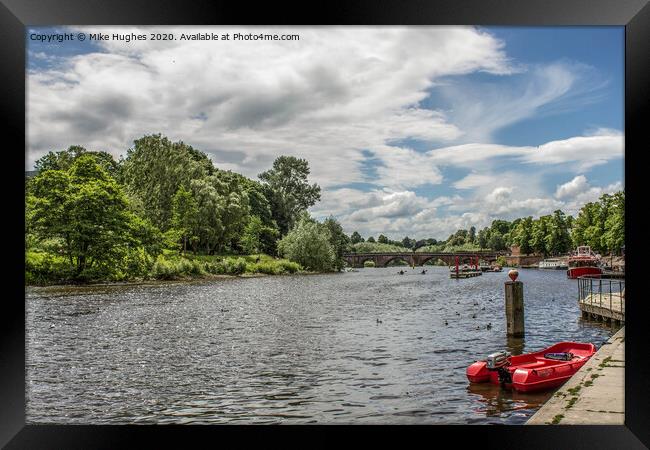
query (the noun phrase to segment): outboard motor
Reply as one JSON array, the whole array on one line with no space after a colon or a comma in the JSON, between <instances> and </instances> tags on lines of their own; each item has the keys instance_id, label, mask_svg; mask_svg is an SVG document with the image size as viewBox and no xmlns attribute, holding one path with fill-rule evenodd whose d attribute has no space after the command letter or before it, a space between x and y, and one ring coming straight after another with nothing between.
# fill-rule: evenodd
<instances>
[{"instance_id":1,"label":"outboard motor","mask_svg":"<svg viewBox=\"0 0 650 450\"><path fill-rule=\"evenodd\" d=\"M496 370L499 376L499 380L502 385L506 383L512 383L511 375L509 370L507 368L510 364L511 352L501 351L488 355L486 362L486 368L489 370Z\"/></svg>"}]
</instances>

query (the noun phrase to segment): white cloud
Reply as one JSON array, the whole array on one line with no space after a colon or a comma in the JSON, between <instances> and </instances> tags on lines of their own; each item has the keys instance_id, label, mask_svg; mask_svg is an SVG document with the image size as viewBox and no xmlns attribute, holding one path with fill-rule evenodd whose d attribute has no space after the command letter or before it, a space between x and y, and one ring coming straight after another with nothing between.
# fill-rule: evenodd
<instances>
[{"instance_id":1,"label":"white cloud","mask_svg":"<svg viewBox=\"0 0 650 450\"><path fill-rule=\"evenodd\" d=\"M555 194L556 198L560 199L570 197L568 198L574 197L579 194L585 192L589 187L586 177L583 175L579 175L570 181L557 187Z\"/></svg>"},{"instance_id":2,"label":"white cloud","mask_svg":"<svg viewBox=\"0 0 650 450\"><path fill-rule=\"evenodd\" d=\"M597 165L601 165L611 160L624 157L624 139L622 133L609 131L612 134L603 134L587 136L578 136L563 140L549 142L540 146L537 150L525 153L523 158L525 162L537 164L563 164L572 163L580 171L585 171Z\"/></svg>"},{"instance_id":3,"label":"white cloud","mask_svg":"<svg viewBox=\"0 0 650 450\"><path fill-rule=\"evenodd\" d=\"M489 184L495 181L497 177L493 175L481 174L475 173L477 172L472 172L460 180L459 180L452 185L458 189L470 189L484 186Z\"/></svg>"}]
</instances>

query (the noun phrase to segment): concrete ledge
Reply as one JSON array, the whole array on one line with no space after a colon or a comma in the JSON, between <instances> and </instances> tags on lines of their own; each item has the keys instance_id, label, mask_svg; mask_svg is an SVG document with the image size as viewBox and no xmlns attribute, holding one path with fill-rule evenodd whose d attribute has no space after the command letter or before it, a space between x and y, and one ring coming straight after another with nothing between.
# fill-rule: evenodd
<instances>
[{"instance_id":1,"label":"concrete ledge","mask_svg":"<svg viewBox=\"0 0 650 450\"><path fill-rule=\"evenodd\" d=\"M625 327L623 327L599 349L581 369L558 390L549 401L540 408L525 424L530 425L557 424L564 425L588 424L595 425L624 425L624 383L625 361L624 345Z\"/></svg>"}]
</instances>

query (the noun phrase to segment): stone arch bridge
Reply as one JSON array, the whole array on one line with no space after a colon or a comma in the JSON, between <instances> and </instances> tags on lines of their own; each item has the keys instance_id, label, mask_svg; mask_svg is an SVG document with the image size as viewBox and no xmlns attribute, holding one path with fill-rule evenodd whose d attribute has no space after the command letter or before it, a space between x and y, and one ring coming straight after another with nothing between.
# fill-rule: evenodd
<instances>
[{"instance_id":1,"label":"stone arch bridge","mask_svg":"<svg viewBox=\"0 0 650 450\"><path fill-rule=\"evenodd\" d=\"M476 252L456 252L452 253L434 252L401 252L379 253L348 253L343 255L343 258L349 267L363 267L365 261L373 261L376 267L385 267L390 263L396 260L401 260L405 262L410 266L421 266L431 260L441 259L448 265L452 265L456 263L457 256L459 264L469 264L475 261L477 257L483 261L492 262L496 261L497 257L503 255L507 255L508 252L482 251Z\"/></svg>"}]
</instances>

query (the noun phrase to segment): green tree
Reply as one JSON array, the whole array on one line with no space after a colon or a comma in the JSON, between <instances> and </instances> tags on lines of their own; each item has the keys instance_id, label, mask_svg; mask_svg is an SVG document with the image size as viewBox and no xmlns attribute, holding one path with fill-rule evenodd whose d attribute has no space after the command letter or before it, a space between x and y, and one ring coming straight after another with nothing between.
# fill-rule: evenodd
<instances>
[{"instance_id":1,"label":"green tree","mask_svg":"<svg viewBox=\"0 0 650 450\"><path fill-rule=\"evenodd\" d=\"M272 169L262 173L258 176L267 186L267 196L270 200L273 216L282 235L286 234L296 221L299 215L320 200L320 187L316 184L309 184L308 177L310 171L308 163L305 159L300 159L290 156L280 156L274 161Z\"/></svg>"},{"instance_id":2,"label":"green tree","mask_svg":"<svg viewBox=\"0 0 650 450\"><path fill-rule=\"evenodd\" d=\"M354 231L351 236L350 239L350 240L352 244L356 244L362 242L364 242L364 240L361 236L357 231Z\"/></svg>"},{"instance_id":3,"label":"green tree","mask_svg":"<svg viewBox=\"0 0 650 450\"><path fill-rule=\"evenodd\" d=\"M345 234L341 225L332 215L323 222L323 226L329 236L330 242L335 254L335 261L334 265L337 270L341 270L344 265L343 254L350 250L350 238Z\"/></svg>"},{"instance_id":4,"label":"green tree","mask_svg":"<svg viewBox=\"0 0 650 450\"><path fill-rule=\"evenodd\" d=\"M506 246L505 241L503 235L496 231L493 231L490 236L488 243L488 247L492 249L497 251L506 250Z\"/></svg>"},{"instance_id":5,"label":"green tree","mask_svg":"<svg viewBox=\"0 0 650 450\"><path fill-rule=\"evenodd\" d=\"M91 270L115 271L123 264L123 260L133 249L142 248L153 255L160 251L160 235L157 229L147 221L136 216L129 210L127 199L115 179L111 177L105 169L98 164L92 155L80 155L74 161L68 170L45 170L33 179L32 186L27 202L27 219L30 223L28 228L41 239L56 238L62 242L62 250L74 271L75 277L83 277L85 273Z\"/></svg>"},{"instance_id":6,"label":"green tree","mask_svg":"<svg viewBox=\"0 0 650 450\"><path fill-rule=\"evenodd\" d=\"M511 226L511 223L505 220L494 220L491 225L491 231L496 232L497 232L503 236L507 234L510 230Z\"/></svg>"},{"instance_id":7,"label":"green tree","mask_svg":"<svg viewBox=\"0 0 650 450\"><path fill-rule=\"evenodd\" d=\"M65 171L69 170L76 159L83 155L89 155L93 158L95 162L106 170L111 177L118 177L120 166L110 154L104 151L87 151L83 146L73 145L66 150L55 152L51 151L36 161L34 166L37 172L43 172L47 170L61 170Z\"/></svg>"},{"instance_id":8,"label":"green tree","mask_svg":"<svg viewBox=\"0 0 650 450\"><path fill-rule=\"evenodd\" d=\"M208 159L199 157L197 152L192 147L181 142L173 142L159 134L145 136L134 141L134 146L127 151L127 156L122 165L122 177L127 193L141 209L143 214L163 231L167 231L172 225L173 208L172 204L173 198L182 185L189 190L190 182L208 176L211 165Z\"/></svg>"},{"instance_id":9,"label":"green tree","mask_svg":"<svg viewBox=\"0 0 650 450\"><path fill-rule=\"evenodd\" d=\"M515 228L513 237L514 243L520 247L520 253L527 255L533 252L533 247L531 242L532 238L533 226L533 219L531 215L519 221Z\"/></svg>"},{"instance_id":10,"label":"green tree","mask_svg":"<svg viewBox=\"0 0 650 450\"><path fill-rule=\"evenodd\" d=\"M374 237L372 236L370 236L367 240L367 242L371 243L375 243L376 241Z\"/></svg>"},{"instance_id":11,"label":"green tree","mask_svg":"<svg viewBox=\"0 0 650 450\"><path fill-rule=\"evenodd\" d=\"M317 271L325 271L332 270L336 264L336 255L335 250L330 242L331 238L326 228L315 222L304 218L300 218L297 223L287 235L278 242L278 249L281 255L293 261L297 262L307 269Z\"/></svg>"},{"instance_id":12,"label":"green tree","mask_svg":"<svg viewBox=\"0 0 650 450\"><path fill-rule=\"evenodd\" d=\"M566 217L566 215L560 210L556 210L548 222L548 233L546 237L546 244L548 252L553 255L565 254L571 249L571 239Z\"/></svg>"},{"instance_id":13,"label":"green tree","mask_svg":"<svg viewBox=\"0 0 650 450\"><path fill-rule=\"evenodd\" d=\"M613 253L618 253L623 245L625 244L625 194L623 190L613 195L612 200L605 223L605 232L603 238L604 243L608 250Z\"/></svg>"},{"instance_id":14,"label":"green tree","mask_svg":"<svg viewBox=\"0 0 650 450\"><path fill-rule=\"evenodd\" d=\"M531 246L534 252L547 256L550 252L548 245L548 241L547 237L550 231L550 226L551 216L548 215L540 217L536 220L533 223L531 238Z\"/></svg>"},{"instance_id":15,"label":"green tree","mask_svg":"<svg viewBox=\"0 0 650 450\"><path fill-rule=\"evenodd\" d=\"M468 242L473 244L476 243L476 228L475 226L471 226L471 227L468 234Z\"/></svg>"},{"instance_id":16,"label":"green tree","mask_svg":"<svg viewBox=\"0 0 650 450\"><path fill-rule=\"evenodd\" d=\"M180 238L183 242L182 248L184 254L187 250L187 246L188 242L192 243L196 243L199 237L194 234L197 230L197 225L199 221L199 211L198 204L191 191L183 186L181 186L172 199L172 211L173 209L172 225L175 231L179 234Z\"/></svg>"},{"instance_id":17,"label":"green tree","mask_svg":"<svg viewBox=\"0 0 650 450\"><path fill-rule=\"evenodd\" d=\"M278 231L274 228L265 226L262 221L258 216L252 215L244 230L240 242L241 246L246 253L251 254L257 254L263 251L266 243L265 240L269 235L274 238L278 235Z\"/></svg>"},{"instance_id":18,"label":"green tree","mask_svg":"<svg viewBox=\"0 0 650 450\"><path fill-rule=\"evenodd\" d=\"M484 249L488 248L489 244L490 234L490 229L486 227L478 232L478 242L480 249Z\"/></svg>"}]
</instances>

